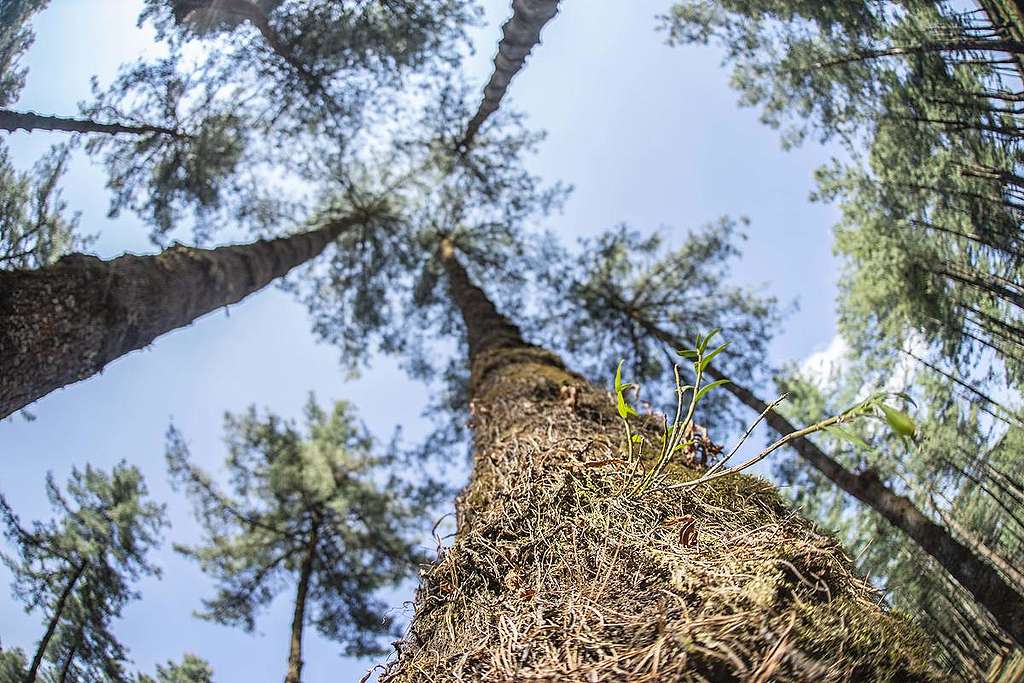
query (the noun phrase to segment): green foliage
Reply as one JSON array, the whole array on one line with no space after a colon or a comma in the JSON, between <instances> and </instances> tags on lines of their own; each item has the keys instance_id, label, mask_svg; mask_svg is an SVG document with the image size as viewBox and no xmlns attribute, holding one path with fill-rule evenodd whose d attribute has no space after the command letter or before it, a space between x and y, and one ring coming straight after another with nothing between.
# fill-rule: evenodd
<instances>
[{"instance_id":1,"label":"green foliage","mask_svg":"<svg viewBox=\"0 0 1024 683\"><path fill-rule=\"evenodd\" d=\"M328 198L326 213L343 214L355 206L375 206L381 209L362 225L342 235L328 268L314 273L302 290L313 314L315 333L341 349L344 364L357 367L376 346L388 353L404 353L414 374L430 378L445 370L426 344L434 337L458 332L462 324L443 287L444 274L435 256L441 237L451 238L473 280L497 285L490 291L502 311L520 307L526 285L525 264L530 228L558 208L569 190L559 184L547 186L525 166L543 136L526 128L523 117L504 111L492 117L469 151L461 155L454 149L465 121L470 117L479 95L464 85L431 89L422 114L402 122L392 148L348 171L356 181ZM420 334L408 334L414 327Z\"/></svg>"},{"instance_id":2,"label":"green foliage","mask_svg":"<svg viewBox=\"0 0 1024 683\"><path fill-rule=\"evenodd\" d=\"M57 184L65 169L69 152L66 147L56 147L37 163L31 174L19 172L12 167L6 150L0 146L0 270L36 268L51 264L64 254L81 248L90 241L76 236L78 216L65 216L66 207Z\"/></svg>"},{"instance_id":3,"label":"green foliage","mask_svg":"<svg viewBox=\"0 0 1024 683\"><path fill-rule=\"evenodd\" d=\"M31 173L20 172L12 166L6 147L0 143L0 270L23 268L37 268L51 263L65 253L81 247L87 241L76 238L77 217L67 217L57 184L65 169L69 152L67 147L55 147L35 165ZM28 23L33 15L47 6L49 0L8 0L0 4L0 108L9 107L17 100L24 85L27 70L18 63L35 38Z\"/></svg>"},{"instance_id":4,"label":"green foliage","mask_svg":"<svg viewBox=\"0 0 1024 683\"><path fill-rule=\"evenodd\" d=\"M890 406L881 419L845 426L842 432L829 430L817 436L818 445L849 469L873 472L887 487L909 497L916 506L989 561L1011 568L1023 561L1024 520L1018 513L1024 476L1018 457L1021 429L1008 428L982 410L983 403L966 404L954 398L948 378L925 368L889 381L912 382L913 401L922 407L915 410L913 439L903 435L911 430ZM794 502L829 529L836 529L862 570L887 589L888 599L897 607L918 616L941 647L942 664L968 681L982 678L990 660L1009 647L997 624L934 561L900 535L892 534L890 524L872 511L845 500L822 477L796 461L783 459L776 462L775 473ZM791 397L786 408L794 420L803 420L830 410L829 404L852 401L870 388L874 375L849 358L841 367L827 377L789 376L784 380Z\"/></svg>"},{"instance_id":5,"label":"green foliage","mask_svg":"<svg viewBox=\"0 0 1024 683\"><path fill-rule=\"evenodd\" d=\"M466 24L475 20L477 12L468 0L346 3L335 0L292 0L248 3L253 16L200 0L148 0L140 21L153 21L169 49L168 57L127 67L107 89L99 91L87 111L95 117L157 125L181 132L177 135L112 136L90 139L90 152L102 157L109 170L113 213L129 207L152 223L156 241L166 241L168 233L190 219L197 239L204 240L232 219L254 231L280 233L283 225L307 219L310 196L338 193L351 183L346 170L372 142L360 139L360 129L375 115L373 137L405 107L415 103L398 91L406 79L433 75L457 62ZM189 42L199 37L208 43L202 50L190 49Z\"/></svg>"},{"instance_id":6,"label":"green foliage","mask_svg":"<svg viewBox=\"0 0 1024 683\"><path fill-rule=\"evenodd\" d=\"M389 458L371 454L372 440L353 418L351 407L341 401L327 414L311 400L306 407L306 433L273 415L260 416L254 408L241 415L226 415L225 424L229 454L225 463L231 488L224 492L208 475L190 462L187 445L178 430L169 430L167 460L174 480L190 497L206 536L202 544L175 548L195 561L218 584L215 596L203 601L202 618L252 631L258 614L288 583L299 583L305 562L309 562L308 601L303 621L313 624L321 635L340 644L347 655L362 655L384 652L383 638L395 635L376 592L407 579L423 556L415 547L413 532L421 527L423 513L439 491L433 483L408 483L386 470Z\"/></svg>"},{"instance_id":7,"label":"green foliage","mask_svg":"<svg viewBox=\"0 0 1024 683\"><path fill-rule=\"evenodd\" d=\"M645 471L642 462L644 439L631 435L629 417L637 414L625 399L624 393L635 386L621 382L621 361L616 372L615 385L620 417L624 426L631 473L640 470L640 478L630 491L631 496L639 495L660 485L673 456L679 451L692 453L702 447L705 464L710 448L698 439L699 433L694 421L697 406L711 391L728 383L726 378L704 383L704 372L710 361L729 346L728 341L708 352L711 340L721 331L717 329L697 336L694 347L678 350L678 355L692 361L693 385L682 385L677 365L674 369L677 402L675 416L671 423L665 418L660 449L652 467ZM665 487L670 489L687 488L739 472L754 465L788 442L825 430L840 438L868 446L865 442L841 426L872 418L886 422L895 434L905 438L913 437L917 429L910 416L885 402L894 399L910 400L906 394L882 391L875 393L833 416L781 437L741 465L723 469L728 461L736 454L759 423L786 399L785 394L770 405L749 427L729 453L697 479ZM640 450L634 458L633 441L640 443ZM688 403L683 398L687 393L690 397Z\"/></svg>"},{"instance_id":8,"label":"green foliage","mask_svg":"<svg viewBox=\"0 0 1024 683\"><path fill-rule=\"evenodd\" d=\"M137 683L213 683L213 670L206 661L192 654L185 654L180 664L169 661L164 665L157 665L155 678L141 673L138 677Z\"/></svg>"},{"instance_id":9,"label":"green foliage","mask_svg":"<svg viewBox=\"0 0 1024 683\"><path fill-rule=\"evenodd\" d=\"M31 612L40 610L53 633L42 654L53 669L68 669L70 681L125 680L126 650L109 628L128 602L139 597L131 585L142 577L159 572L145 557L158 542L160 530L165 524L164 507L149 501L143 479L136 468L120 463L108 474L87 465L84 470L73 470L65 491L61 491L51 476L47 481L47 495L59 517L49 522L35 522L30 529L23 526L6 499L0 496L0 519L6 536L17 552L1 557L13 576L12 593ZM9 656L4 666L15 666L17 662Z\"/></svg>"},{"instance_id":10,"label":"green foliage","mask_svg":"<svg viewBox=\"0 0 1024 683\"><path fill-rule=\"evenodd\" d=\"M0 651L0 681L10 682L12 683L24 681L28 668L28 662L22 649L17 648Z\"/></svg>"},{"instance_id":11,"label":"green foliage","mask_svg":"<svg viewBox=\"0 0 1024 683\"><path fill-rule=\"evenodd\" d=\"M629 358L627 366L639 384L672 382L672 358L666 355L666 334L677 340L693 339L703 330L721 328L731 339L730 353L719 356L715 353L705 360L739 382L754 386L767 368L766 353L779 317L774 299L727 284L743 238L740 222L724 219L686 234L679 244L669 248L661 235L645 237L622 226L582 243L578 254L571 254L552 241L542 246L529 266L543 278L543 308L528 325L529 333L573 358L574 366L595 377L607 372L609 357ZM706 395L702 423L714 432L745 423L736 406L717 394Z\"/></svg>"},{"instance_id":12,"label":"green foliage","mask_svg":"<svg viewBox=\"0 0 1024 683\"><path fill-rule=\"evenodd\" d=\"M34 35L29 24L31 17L48 5L49 0L6 0L0 7L0 107L7 108L15 102L24 84L26 69L19 64L20 59L31 45L34 40Z\"/></svg>"},{"instance_id":13,"label":"green foliage","mask_svg":"<svg viewBox=\"0 0 1024 683\"><path fill-rule=\"evenodd\" d=\"M714 3L678 2L664 22L670 42L715 42L723 47L743 104L761 107L763 121L782 130L785 145L797 144L812 134L843 144L848 157L818 170L816 200L838 202L841 212L834 245L843 262L839 299L840 331L855 353L840 391L828 391L830 402L853 398L867 387L900 385L910 371L920 418L913 421L891 405L878 410L886 429L844 427L819 435L830 451L845 454L849 468L872 468L888 487L904 493L990 563L1019 563L1021 525L1008 512L1024 479L1014 467L992 469L987 459L1020 438L1024 324L1021 169L1024 137L1017 92L1024 65L1012 41L1015 28L982 10L966 11L957 3L846 0L835 4L792 0L723 1ZM942 646L944 660L968 679L977 679L1005 643L985 614L929 561L927 577L918 577L921 551L889 537L866 555L865 566L892 581L895 602L921 613ZM851 542L863 546L880 527L870 512L852 512L823 489L827 483L788 464L783 473L791 481L810 481L800 487L800 505L843 522ZM822 414L819 407L805 406L801 418ZM980 515L969 524L960 515L969 508ZM953 596L943 604L930 595Z\"/></svg>"}]
</instances>

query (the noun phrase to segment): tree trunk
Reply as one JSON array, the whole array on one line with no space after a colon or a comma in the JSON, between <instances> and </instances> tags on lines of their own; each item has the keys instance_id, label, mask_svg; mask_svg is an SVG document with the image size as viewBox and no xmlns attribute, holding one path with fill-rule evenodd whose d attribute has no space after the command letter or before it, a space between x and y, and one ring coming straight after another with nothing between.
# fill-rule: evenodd
<instances>
[{"instance_id":1,"label":"tree trunk","mask_svg":"<svg viewBox=\"0 0 1024 683\"><path fill-rule=\"evenodd\" d=\"M986 13L992 25L1002 27L1009 39L1024 46L1024 0L977 0L977 4ZM1024 79L1024 54L1015 54L1016 67L1022 79Z\"/></svg>"},{"instance_id":2,"label":"tree trunk","mask_svg":"<svg viewBox=\"0 0 1024 683\"><path fill-rule=\"evenodd\" d=\"M77 568L60 595L46 630L41 640L25 678L25 683L35 683L46 650L54 634L62 616L65 605L75 586L87 567L87 562L83 561Z\"/></svg>"},{"instance_id":3,"label":"tree trunk","mask_svg":"<svg viewBox=\"0 0 1024 683\"><path fill-rule=\"evenodd\" d=\"M81 119L42 115L32 112L19 112L0 108L0 130L14 132L18 130L33 131L37 130L48 131L58 131L78 133L129 134L143 135L148 134L160 134L178 138L184 137L183 133L165 127L145 125L139 126L101 123L87 119Z\"/></svg>"},{"instance_id":4,"label":"tree trunk","mask_svg":"<svg viewBox=\"0 0 1024 683\"><path fill-rule=\"evenodd\" d=\"M484 90L483 98L478 110L469 122L465 133L459 145L460 150L465 151L471 147L475 138L486 119L498 109L513 77L520 71L533 48L540 43L540 31L557 14L559 0L512 0L513 15L502 27L503 36L498 46L498 50L494 60L494 70Z\"/></svg>"},{"instance_id":5,"label":"tree trunk","mask_svg":"<svg viewBox=\"0 0 1024 683\"><path fill-rule=\"evenodd\" d=\"M97 373L110 361L149 344L159 335L189 324L203 314L239 301L321 253L342 231L359 220L351 217L303 234L207 250L176 245L155 256L126 255L107 261L84 255L68 255L52 266L32 271L0 271L0 419L52 391Z\"/></svg>"},{"instance_id":6,"label":"tree trunk","mask_svg":"<svg viewBox=\"0 0 1024 683\"><path fill-rule=\"evenodd\" d=\"M760 681L930 680L925 648L911 625L880 608L872 587L852 573L852 564L837 545L795 514L766 482L737 474L695 489L644 493L640 498L627 498L622 429L609 396L568 370L555 354L527 343L467 276L448 243L440 249L452 297L463 317L470 350L469 398L475 436L474 467L470 483L457 500L458 530L455 541L423 575L409 632L382 681ZM693 479L698 471L677 463L668 470L675 480Z\"/></svg>"},{"instance_id":7,"label":"tree trunk","mask_svg":"<svg viewBox=\"0 0 1024 683\"><path fill-rule=\"evenodd\" d=\"M69 650L66 656L59 675L58 683L65 683L70 672L71 668L78 646L78 642L76 641Z\"/></svg>"},{"instance_id":8,"label":"tree trunk","mask_svg":"<svg viewBox=\"0 0 1024 683\"><path fill-rule=\"evenodd\" d=\"M931 556L990 613L1003 630L1019 644L1024 642L1024 598L991 566L985 563L952 535L949 530L934 522L918 509L911 500L892 491L871 470L855 474L826 454L806 437L792 441L792 446L803 459L843 490L873 509L896 527L903 531L927 553ZM769 406L746 388L730 381L722 387L759 415ZM647 321L637 320L648 333L675 348L689 347L682 340ZM781 436L796 431L796 427L783 416L775 411L767 411L765 422ZM711 365L704 370L714 380L729 379Z\"/></svg>"},{"instance_id":9,"label":"tree trunk","mask_svg":"<svg viewBox=\"0 0 1024 683\"><path fill-rule=\"evenodd\" d=\"M285 683L300 683L303 663L302 658L302 636L305 619L307 597L315 559L318 542L319 521L315 519L313 523L300 569L300 574L297 589L291 631L290 647L288 663L288 669L285 679Z\"/></svg>"}]
</instances>

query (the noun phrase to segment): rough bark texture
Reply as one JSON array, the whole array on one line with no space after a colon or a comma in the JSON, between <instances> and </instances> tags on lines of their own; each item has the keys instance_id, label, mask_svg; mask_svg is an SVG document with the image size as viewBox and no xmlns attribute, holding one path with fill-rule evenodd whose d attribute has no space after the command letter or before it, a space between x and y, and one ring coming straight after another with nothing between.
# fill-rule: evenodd
<instances>
[{"instance_id":1,"label":"rough bark texture","mask_svg":"<svg viewBox=\"0 0 1024 683\"><path fill-rule=\"evenodd\" d=\"M946 528L932 521L908 498L892 491L870 470L859 473L852 472L825 453L806 437L793 440L791 445L803 459L843 490L874 510L907 535L932 557L989 612L1003 630L1019 644L1024 643L1024 597L993 567L983 561ZM769 406L746 388L731 381L722 387L759 415ZM796 427L782 415L774 411L767 411L765 422L781 436L797 431ZM649 333L675 348L688 348L686 343L656 326L639 321ZM704 370L711 379L729 379L712 365Z\"/></svg>"},{"instance_id":2,"label":"rough bark texture","mask_svg":"<svg viewBox=\"0 0 1024 683\"><path fill-rule=\"evenodd\" d=\"M470 121L459 147L468 151L485 120L498 109L513 77L520 71L533 48L540 43L540 31L557 14L559 0L512 0L513 15L502 27L503 34L494 61L494 71L484 90L483 99L476 113Z\"/></svg>"},{"instance_id":3,"label":"rough bark texture","mask_svg":"<svg viewBox=\"0 0 1024 683\"><path fill-rule=\"evenodd\" d=\"M302 656L302 637L305 620L306 604L319 538L318 533L318 522L312 527L300 569L300 574L297 587L291 631L288 668L284 683L300 683L303 663Z\"/></svg>"},{"instance_id":4,"label":"rough bark texture","mask_svg":"<svg viewBox=\"0 0 1024 683\"><path fill-rule=\"evenodd\" d=\"M42 115L32 112L22 112L0 109L0 130L14 132L19 130L32 131L58 131L78 133L127 134L141 135L146 134L160 134L176 137L183 137L182 133L165 127L148 125L138 126L99 123L91 120Z\"/></svg>"},{"instance_id":5,"label":"rough bark texture","mask_svg":"<svg viewBox=\"0 0 1024 683\"><path fill-rule=\"evenodd\" d=\"M0 271L0 419L58 388L98 373L110 361L147 345L162 334L188 324L204 314L239 301L322 252L354 219L345 219L308 233L211 250L174 246L155 256L124 255L109 261L86 255L71 255L46 268L28 271Z\"/></svg>"},{"instance_id":6,"label":"rough bark texture","mask_svg":"<svg viewBox=\"0 0 1024 683\"><path fill-rule=\"evenodd\" d=\"M464 315L471 355L470 403L475 435L474 469L470 483L456 502L459 529L455 541L422 575L414 619L383 681L803 681L930 680L925 651L910 623L878 607L878 595L851 571L851 563L836 543L789 510L767 482L738 475L686 492L647 493L632 501L622 494L630 468L624 462L621 427L609 396L568 371L556 355L524 342L462 270L449 249L442 249L452 297ZM697 471L675 464L670 475L679 480L696 477Z\"/></svg>"}]
</instances>

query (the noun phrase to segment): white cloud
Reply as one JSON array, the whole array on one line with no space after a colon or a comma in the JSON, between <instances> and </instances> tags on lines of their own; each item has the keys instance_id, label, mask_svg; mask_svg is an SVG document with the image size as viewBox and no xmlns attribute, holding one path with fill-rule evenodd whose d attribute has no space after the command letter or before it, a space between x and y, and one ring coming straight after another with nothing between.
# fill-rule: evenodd
<instances>
[{"instance_id":1,"label":"white cloud","mask_svg":"<svg viewBox=\"0 0 1024 683\"><path fill-rule=\"evenodd\" d=\"M836 334L825 349L811 353L800 365L800 375L821 388L835 384L834 380L843 373L848 364L847 355L849 351L849 345L840 334Z\"/></svg>"}]
</instances>

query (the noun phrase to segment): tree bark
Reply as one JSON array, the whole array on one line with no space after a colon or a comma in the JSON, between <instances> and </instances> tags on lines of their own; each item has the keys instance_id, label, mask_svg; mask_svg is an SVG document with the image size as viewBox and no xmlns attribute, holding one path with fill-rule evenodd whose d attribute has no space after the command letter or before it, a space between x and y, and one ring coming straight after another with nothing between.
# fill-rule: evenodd
<instances>
[{"instance_id":1,"label":"tree bark","mask_svg":"<svg viewBox=\"0 0 1024 683\"><path fill-rule=\"evenodd\" d=\"M306 602L319 539L319 520L314 520L307 543L306 551L301 564L293 615L287 673L285 679L285 683L300 683L303 663L302 658L302 636L306 611Z\"/></svg>"},{"instance_id":2,"label":"tree bark","mask_svg":"<svg viewBox=\"0 0 1024 683\"><path fill-rule=\"evenodd\" d=\"M1003 630L1019 644L1024 644L1024 597L991 566L985 563L952 535L949 530L931 520L909 499L892 491L870 470L855 474L826 454L806 437L792 441L792 446L803 459L843 490L874 510L907 535L934 559L988 611ZM731 381L722 387L758 414L768 409L768 405L746 388ZM686 343L648 321L636 320L648 333L675 348L688 348ZM796 427L780 413L770 410L766 414L765 422L781 436L796 431ZM714 380L730 379L710 364L704 371Z\"/></svg>"},{"instance_id":3,"label":"tree bark","mask_svg":"<svg viewBox=\"0 0 1024 683\"><path fill-rule=\"evenodd\" d=\"M145 125L138 126L100 123L92 120L42 115L32 112L19 112L0 108L0 130L14 132L19 130L32 131L58 131L79 133L126 134L144 135L149 134L160 134L178 138L184 137L183 133L166 127Z\"/></svg>"},{"instance_id":4,"label":"tree bark","mask_svg":"<svg viewBox=\"0 0 1024 683\"><path fill-rule=\"evenodd\" d=\"M755 681L930 680L923 648L909 625L878 607L870 585L853 575L841 549L788 509L769 484L739 474L687 492L647 492L637 499L626 496L621 426L609 396L567 369L557 355L526 342L466 274L448 243L440 249L452 299L463 316L470 353L469 394L475 445L472 479L457 501L458 530L455 541L423 575L410 630L381 681L618 681L749 680ZM669 469L673 478L692 479L698 471L677 464Z\"/></svg>"},{"instance_id":5,"label":"tree bark","mask_svg":"<svg viewBox=\"0 0 1024 683\"><path fill-rule=\"evenodd\" d=\"M59 597L45 632L38 646L25 679L25 683L35 683L46 650L54 634L62 616L67 601L86 568L88 563L83 560L78 566Z\"/></svg>"},{"instance_id":6,"label":"tree bark","mask_svg":"<svg viewBox=\"0 0 1024 683\"><path fill-rule=\"evenodd\" d=\"M490 115L497 111L513 77L520 71L533 48L540 43L540 31L557 14L559 0L512 0L513 15L502 27L503 36L498 46L498 50L494 60L494 70L485 88L482 101L477 111L470 121L459 145L460 151L468 151L481 127Z\"/></svg>"},{"instance_id":7,"label":"tree bark","mask_svg":"<svg viewBox=\"0 0 1024 683\"><path fill-rule=\"evenodd\" d=\"M341 232L360 219L349 217L308 233L207 250L176 245L154 256L125 255L109 261L81 254L66 256L52 266L32 271L0 271L0 419L56 389L98 373L114 359L147 345L160 335L186 325L206 313L237 302L320 254Z\"/></svg>"}]
</instances>

